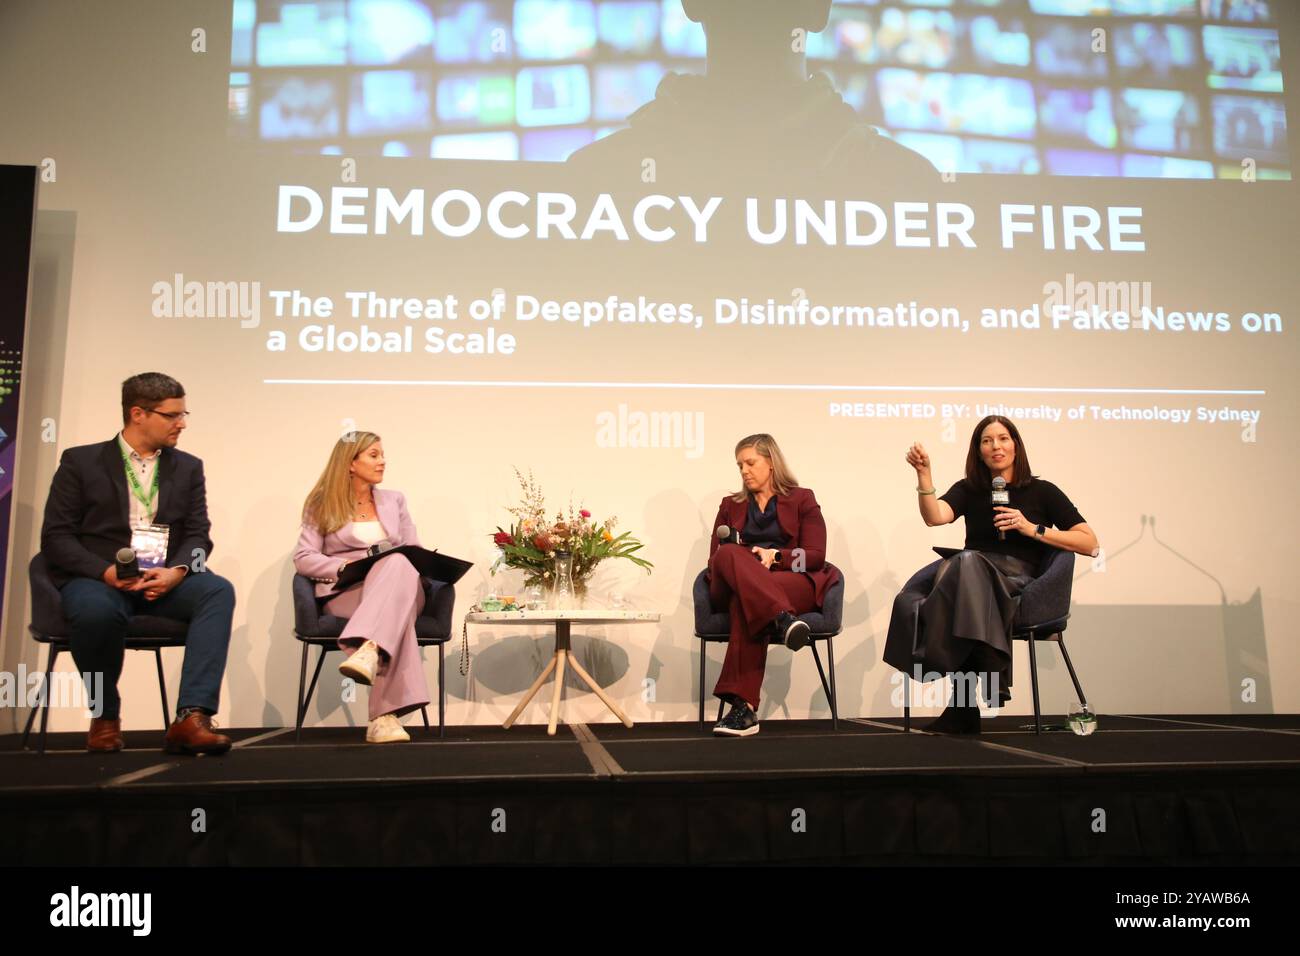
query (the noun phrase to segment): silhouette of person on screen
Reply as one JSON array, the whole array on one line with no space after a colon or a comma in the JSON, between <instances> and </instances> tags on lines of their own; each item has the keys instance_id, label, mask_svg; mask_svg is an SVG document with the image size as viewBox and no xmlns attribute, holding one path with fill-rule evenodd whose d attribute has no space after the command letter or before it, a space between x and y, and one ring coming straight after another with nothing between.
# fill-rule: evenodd
<instances>
[{"instance_id":1,"label":"silhouette of person on screen","mask_svg":"<svg viewBox=\"0 0 1300 956\"><path fill-rule=\"evenodd\" d=\"M884 136L862 120L822 73L808 75L803 31L818 33L827 26L832 0L682 0L688 18L703 25L707 40L707 76L666 73L653 100L629 116L629 126L572 154L569 164L594 174L640 176L646 159L655 160L656 178L733 183L756 180L830 181L833 185L901 189L938 182L939 175L928 159Z\"/></svg>"}]
</instances>

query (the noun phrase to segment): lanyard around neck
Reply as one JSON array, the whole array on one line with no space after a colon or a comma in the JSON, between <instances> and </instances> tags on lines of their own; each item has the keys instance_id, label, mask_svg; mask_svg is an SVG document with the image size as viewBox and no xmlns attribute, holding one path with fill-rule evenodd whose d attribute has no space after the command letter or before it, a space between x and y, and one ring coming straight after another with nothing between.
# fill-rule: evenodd
<instances>
[{"instance_id":1,"label":"lanyard around neck","mask_svg":"<svg viewBox=\"0 0 1300 956\"><path fill-rule=\"evenodd\" d=\"M160 461L155 461L154 465L152 485L147 497L135 472L127 452L119 446L119 450L123 460L127 478L133 494L148 514L153 514L154 506L159 487L159 469ZM154 457L158 457L157 451Z\"/></svg>"}]
</instances>

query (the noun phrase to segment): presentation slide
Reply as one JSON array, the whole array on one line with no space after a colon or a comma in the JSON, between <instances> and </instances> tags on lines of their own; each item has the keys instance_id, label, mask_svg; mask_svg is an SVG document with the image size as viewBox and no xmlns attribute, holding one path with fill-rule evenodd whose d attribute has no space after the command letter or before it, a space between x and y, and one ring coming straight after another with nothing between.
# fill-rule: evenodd
<instances>
[{"instance_id":1,"label":"presentation slide","mask_svg":"<svg viewBox=\"0 0 1300 956\"><path fill-rule=\"evenodd\" d=\"M488 596L524 592L522 572L492 568L521 491L516 469L542 486L549 513L580 506L641 540L651 573L623 560L601 564L586 600L661 614L658 624L594 627L575 637L575 654L637 721L693 719L699 662L690 589L706 562L719 500L740 488L733 448L743 435L770 432L827 519L827 559L845 575L844 629L834 646L841 716L900 713L899 676L880 660L894 596L937 546L961 546L964 526L925 527L906 450L923 443L941 493L962 477L972 429L990 413L1017 423L1036 474L1060 486L1098 536L1101 552L1076 559L1068 642L1092 705L1109 713L1271 713L1300 709L1295 587L1287 570L1300 521L1282 489L1298 460L1296 193L1288 124L1296 118L1300 8L1273 0L317 0L107 3L8 3L0 14L0 79L25 93L0 102L0 160L41 169L32 328L28 341L13 568L35 553L49 481L62 450L115 435L120 381L139 371L162 371L182 381L192 418L178 446L204 459L215 549L210 563L239 595L223 698L235 727L292 723L300 647L293 637L292 560L303 502L341 433L377 431L389 462L383 486L404 492L423 544L476 563L458 585L447 675L448 723L501 721L535 677L547 632L470 625L468 675L455 666L463 615ZM803 657L772 651L761 714L800 717L830 714L816 671ZM10 574L3 661L32 663L25 575ZM156 721L152 663L127 661L123 718ZM309 722L364 722L366 700L347 701L328 667ZM1040 652L1044 706L1062 712L1075 695L1058 655ZM572 683L569 719L610 719L601 702ZM1027 655L1020 655L1010 713L1031 713ZM81 714L54 712L52 729L80 728Z\"/></svg>"}]
</instances>

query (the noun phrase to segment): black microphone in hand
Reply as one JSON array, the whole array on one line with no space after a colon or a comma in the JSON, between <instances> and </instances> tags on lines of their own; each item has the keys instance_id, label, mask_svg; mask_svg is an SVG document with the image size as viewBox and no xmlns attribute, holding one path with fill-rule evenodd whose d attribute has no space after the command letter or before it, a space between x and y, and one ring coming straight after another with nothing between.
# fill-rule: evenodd
<instances>
[{"instance_id":1,"label":"black microphone in hand","mask_svg":"<svg viewBox=\"0 0 1300 956\"><path fill-rule=\"evenodd\" d=\"M115 556L116 576L119 581L131 580L140 576L140 570L136 553L132 548L127 547L118 550Z\"/></svg>"},{"instance_id":2,"label":"black microphone in hand","mask_svg":"<svg viewBox=\"0 0 1300 956\"><path fill-rule=\"evenodd\" d=\"M1010 506L1010 495L1006 488L1006 479L1000 476L992 478L992 494L991 499L993 507L1000 506ZM1006 537L1004 529L999 528L999 539L1005 541ZM995 512L995 521L997 516Z\"/></svg>"},{"instance_id":3,"label":"black microphone in hand","mask_svg":"<svg viewBox=\"0 0 1300 956\"><path fill-rule=\"evenodd\" d=\"M724 524L716 527L716 534L720 543L727 543L742 544L739 530L734 531L728 526Z\"/></svg>"}]
</instances>

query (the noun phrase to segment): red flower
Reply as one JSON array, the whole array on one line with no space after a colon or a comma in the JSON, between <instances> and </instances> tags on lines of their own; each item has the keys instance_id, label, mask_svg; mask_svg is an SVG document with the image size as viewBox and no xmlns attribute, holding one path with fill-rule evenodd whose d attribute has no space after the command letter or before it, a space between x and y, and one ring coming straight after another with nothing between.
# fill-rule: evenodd
<instances>
[{"instance_id":1,"label":"red flower","mask_svg":"<svg viewBox=\"0 0 1300 956\"><path fill-rule=\"evenodd\" d=\"M545 553L553 549L553 545L552 540L548 534L542 533L537 535L533 539L533 544L536 549Z\"/></svg>"},{"instance_id":2,"label":"red flower","mask_svg":"<svg viewBox=\"0 0 1300 956\"><path fill-rule=\"evenodd\" d=\"M585 520L591 518L591 511L584 509L580 511L581 518L582 516Z\"/></svg>"},{"instance_id":3,"label":"red flower","mask_svg":"<svg viewBox=\"0 0 1300 956\"><path fill-rule=\"evenodd\" d=\"M494 543L499 546L511 545L515 545L515 539L508 533L503 531L499 531L493 535Z\"/></svg>"}]
</instances>

